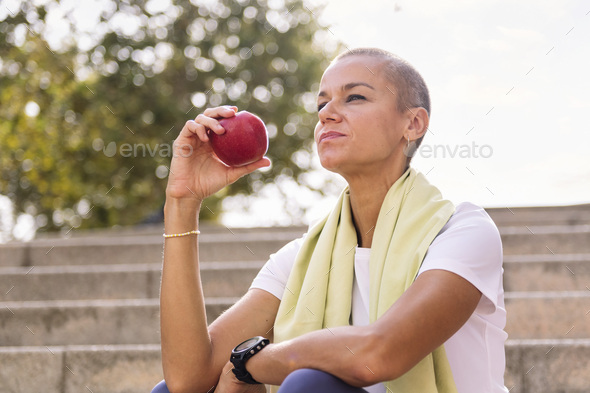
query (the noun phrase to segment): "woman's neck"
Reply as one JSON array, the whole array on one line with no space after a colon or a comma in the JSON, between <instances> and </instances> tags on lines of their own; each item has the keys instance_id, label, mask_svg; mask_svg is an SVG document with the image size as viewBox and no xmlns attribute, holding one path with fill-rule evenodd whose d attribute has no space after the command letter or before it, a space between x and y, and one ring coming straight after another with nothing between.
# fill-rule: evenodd
<instances>
[{"instance_id":1,"label":"woman's neck","mask_svg":"<svg viewBox=\"0 0 590 393\"><path fill-rule=\"evenodd\" d=\"M400 170L390 172L390 176L384 176L382 175L377 178L372 178L364 176L348 180L349 187L351 208L358 241L359 247L370 248L372 243L373 235L374 231L381 208L386 195L391 187L404 172Z\"/></svg>"},{"instance_id":2,"label":"woman's neck","mask_svg":"<svg viewBox=\"0 0 590 393\"><path fill-rule=\"evenodd\" d=\"M372 195L354 193L351 189L350 198L351 208L358 241L358 246L367 248L371 247L373 235L382 202L385 195L375 190L371 191ZM381 197L377 198L377 193Z\"/></svg>"}]
</instances>

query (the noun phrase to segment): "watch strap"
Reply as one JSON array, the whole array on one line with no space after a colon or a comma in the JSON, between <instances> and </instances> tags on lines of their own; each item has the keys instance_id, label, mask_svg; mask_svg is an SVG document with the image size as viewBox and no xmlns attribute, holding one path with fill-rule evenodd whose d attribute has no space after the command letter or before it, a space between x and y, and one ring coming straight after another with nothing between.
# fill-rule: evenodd
<instances>
[{"instance_id":1,"label":"watch strap","mask_svg":"<svg viewBox=\"0 0 590 393\"><path fill-rule=\"evenodd\" d=\"M240 367L240 369L236 368L234 364L234 369L233 367L232 371L238 380L249 384L260 384L260 382L256 381L252 376L245 368L246 367Z\"/></svg>"},{"instance_id":2,"label":"watch strap","mask_svg":"<svg viewBox=\"0 0 590 393\"><path fill-rule=\"evenodd\" d=\"M232 371L238 380L250 384L260 384L260 382L256 381L252 376L246 369L246 362L253 356L264 348L270 341L263 337L258 337L259 339L255 344L248 348L242 351L236 352L236 349L233 350L231 355L230 360L234 367ZM236 347L237 349L241 344Z\"/></svg>"}]
</instances>

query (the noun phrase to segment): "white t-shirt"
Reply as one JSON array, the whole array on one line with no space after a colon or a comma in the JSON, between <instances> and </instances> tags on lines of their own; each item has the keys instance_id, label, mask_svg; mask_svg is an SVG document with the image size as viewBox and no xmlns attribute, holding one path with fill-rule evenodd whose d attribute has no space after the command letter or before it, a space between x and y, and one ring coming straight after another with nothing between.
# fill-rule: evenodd
<instances>
[{"instance_id":1,"label":"white t-shirt","mask_svg":"<svg viewBox=\"0 0 590 393\"><path fill-rule=\"evenodd\" d=\"M508 392L504 385L505 356L504 345L507 335L505 331L506 316L502 278L502 248L500 236L496 226L483 208L467 202L458 205L455 212L430 245L418 274L435 269L440 269L452 272L464 278L474 285L482 294L480 302L467 322L450 338L444 344L455 382L459 393L504 393ZM252 283L251 288L262 289L281 299L297 253L306 235L287 244L271 256ZM369 263L370 249L357 247L355 257L355 277L352 296L352 325L360 326L369 324ZM385 386L381 383L364 388L372 393L385 393Z\"/></svg>"}]
</instances>

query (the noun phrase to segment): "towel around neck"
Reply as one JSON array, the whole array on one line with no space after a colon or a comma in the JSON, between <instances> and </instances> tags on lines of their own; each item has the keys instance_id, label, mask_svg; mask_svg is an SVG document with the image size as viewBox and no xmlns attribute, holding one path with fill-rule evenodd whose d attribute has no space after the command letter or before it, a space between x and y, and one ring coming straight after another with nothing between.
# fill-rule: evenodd
<instances>
[{"instance_id":1,"label":"towel around neck","mask_svg":"<svg viewBox=\"0 0 590 393\"><path fill-rule=\"evenodd\" d=\"M274 327L274 342L281 342L320 329L349 325L351 313L355 249L358 243L350 205L349 192L347 187L327 217L310 228L298 253L279 308ZM369 315L371 324L387 311L390 307L414 281L430 244L454 212L455 208L450 201L442 199L440 191L428 182L423 175L410 167L390 188L382 204L374 231L370 260L370 300ZM387 393L455 393L456 389L451 371L442 345L402 376L386 383Z\"/></svg>"}]
</instances>

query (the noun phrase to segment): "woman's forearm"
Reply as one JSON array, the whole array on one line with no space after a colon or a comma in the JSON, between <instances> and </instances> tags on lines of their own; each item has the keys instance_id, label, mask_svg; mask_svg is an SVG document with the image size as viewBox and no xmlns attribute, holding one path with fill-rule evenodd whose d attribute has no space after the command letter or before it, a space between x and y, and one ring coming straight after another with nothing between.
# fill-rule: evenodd
<instances>
[{"instance_id":1,"label":"woman's forearm","mask_svg":"<svg viewBox=\"0 0 590 393\"><path fill-rule=\"evenodd\" d=\"M230 329L220 322L216 337L215 328L208 326L199 268L198 253L198 235L191 234L187 236L171 237L165 239L160 301L162 359L165 379L170 390L176 393L187 391L209 391L218 381L221 371L229 356L229 347L241 338L240 334L227 333ZM165 233L170 234L186 233L198 229L198 216L202 201L252 171L270 165L270 161L267 157L242 167L227 167L214 154L209 143L209 132L221 134L225 131L219 122L221 118L233 117L238 107L226 106L208 109L193 120L187 121L175 141L166 190L165 221ZM245 332L259 333L265 325L252 320ZM235 319L240 320L243 313L236 312L233 319L226 317L232 328Z\"/></svg>"},{"instance_id":2,"label":"woman's forearm","mask_svg":"<svg viewBox=\"0 0 590 393\"><path fill-rule=\"evenodd\" d=\"M408 371L424 358L442 345L463 326L473 313L482 296L481 292L467 280L451 272L436 269L423 272L398 300L375 322L366 326L343 326L313 331L278 344L271 344L248 361L247 368L256 379L266 383L279 384L292 371L302 368L312 368L327 372L354 386L367 386L381 381L394 380Z\"/></svg>"},{"instance_id":3,"label":"woman's forearm","mask_svg":"<svg viewBox=\"0 0 590 393\"><path fill-rule=\"evenodd\" d=\"M317 330L279 344L272 344L248 361L247 368L255 378L266 383L280 385L289 374L297 369L306 368L316 369L327 372L340 378L350 385L362 387L372 384L374 377L372 369L373 365L377 338L369 327L344 326L327 329Z\"/></svg>"},{"instance_id":4,"label":"woman's forearm","mask_svg":"<svg viewBox=\"0 0 590 393\"><path fill-rule=\"evenodd\" d=\"M216 383L209 370L212 363L211 341L209 336L204 299L199 269L198 252L198 236L190 235L189 236L165 238L164 255L160 299L160 310L162 359L165 378L172 391L184 391L202 384L210 386ZM164 209L165 221L165 230L166 234L184 233L198 228L198 215L201 201L191 200L180 200L168 198Z\"/></svg>"}]
</instances>

